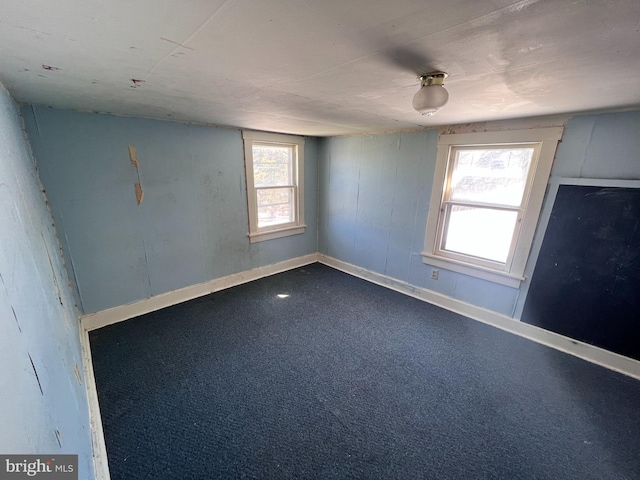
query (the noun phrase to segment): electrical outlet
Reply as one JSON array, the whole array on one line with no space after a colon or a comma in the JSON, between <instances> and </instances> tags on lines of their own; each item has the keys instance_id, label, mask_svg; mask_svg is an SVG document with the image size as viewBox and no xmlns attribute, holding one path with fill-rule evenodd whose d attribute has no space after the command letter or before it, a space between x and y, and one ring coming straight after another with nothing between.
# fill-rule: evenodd
<instances>
[{"instance_id":1,"label":"electrical outlet","mask_svg":"<svg viewBox=\"0 0 640 480\"><path fill-rule=\"evenodd\" d=\"M432 269L431 275L431 279L434 280L438 280L438 276L439 272L437 269Z\"/></svg>"}]
</instances>

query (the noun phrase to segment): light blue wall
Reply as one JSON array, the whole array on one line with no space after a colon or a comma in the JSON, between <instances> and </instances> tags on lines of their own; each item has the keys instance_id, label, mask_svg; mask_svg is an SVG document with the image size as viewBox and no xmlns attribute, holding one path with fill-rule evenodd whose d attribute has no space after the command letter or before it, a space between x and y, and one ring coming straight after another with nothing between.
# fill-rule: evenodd
<instances>
[{"instance_id":1,"label":"light blue wall","mask_svg":"<svg viewBox=\"0 0 640 480\"><path fill-rule=\"evenodd\" d=\"M423 249L426 224L436 160L438 133L436 129L416 132L324 139L320 149L320 231L319 252L331 257L467 302L507 314L511 313L517 297L517 290L439 268L439 279L435 281L430 279L431 267L423 263L421 253Z\"/></svg>"},{"instance_id":2,"label":"light blue wall","mask_svg":"<svg viewBox=\"0 0 640 480\"><path fill-rule=\"evenodd\" d=\"M621 113L581 116L571 119L566 125L563 139L558 148L556 159L551 175L553 177L598 178L615 179L640 179L640 111Z\"/></svg>"},{"instance_id":3,"label":"light blue wall","mask_svg":"<svg viewBox=\"0 0 640 480\"><path fill-rule=\"evenodd\" d=\"M413 277L419 257L421 238L425 222L423 211L430 195L434 164L427 157L426 153L436 146L437 131L425 131L413 134L400 134L328 139L324 141L319 175L321 195L319 252L380 273L405 280Z\"/></svg>"},{"instance_id":4,"label":"light blue wall","mask_svg":"<svg viewBox=\"0 0 640 480\"><path fill-rule=\"evenodd\" d=\"M0 452L20 454L53 454L60 453L79 454L79 479L94 478L88 409L79 338L79 322L51 215L48 209L24 133L18 109L0 84L0 393ZM79 375L76 379L75 368Z\"/></svg>"},{"instance_id":5,"label":"light blue wall","mask_svg":"<svg viewBox=\"0 0 640 480\"><path fill-rule=\"evenodd\" d=\"M437 130L343 138L307 139L305 167L307 232L301 235L250 245L247 236L247 214L241 131L41 108L23 107L23 112L40 171L75 278L83 311L89 313L316 251L435 292L507 315L516 315L524 300L518 290L440 268L439 280L430 279L431 267L422 263L422 251L437 151ZM640 112L575 117L568 122L551 175L611 178L639 178ZM137 147L141 182L146 196L141 206L136 203L133 185L138 179L128 157L128 145ZM530 277L535 265L528 265L525 274Z\"/></svg>"},{"instance_id":6,"label":"light blue wall","mask_svg":"<svg viewBox=\"0 0 640 480\"><path fill-rule=\"evenodd\" d=\"M519 290L439 268L439 280L430 280L431 267L422 263L422 251L437 151L437 130L428 130L419 132L323 139L319 147L320 209L319 251L334 258L485 308L510 316L516 313L516 305L523 303ZM555 161L552 176L631 179L640 179L640 112L575 117L568 122ZM528 265L525 274L530 277L535 265ZM526 292L526 281L520 289ZM538 230L536 237L545 234Z\"/></svg>"},{"instance_id":7,"label":"light blue wall","mask_svg":"<svg viewBox=\"0 0 640 480\"><path fill-rule=\"evenodd\" d=\"M88 313L126 304L155 295L317 251L317 139L307 137L305 145L305 219L308 226L304 234L250 244L247 234L248 219L242 136L238 130L26 106L22 110L42 182L45 186L77 286L82 310ZM136 147L144 199L139 206L133 189L138 175L129 158L128 145Z\"/></svg>"}]
</instances>

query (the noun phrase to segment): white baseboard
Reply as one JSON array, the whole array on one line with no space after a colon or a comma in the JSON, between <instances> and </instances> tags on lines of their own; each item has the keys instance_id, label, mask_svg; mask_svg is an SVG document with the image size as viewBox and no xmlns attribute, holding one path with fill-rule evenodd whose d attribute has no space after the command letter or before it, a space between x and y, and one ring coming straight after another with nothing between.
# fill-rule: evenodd
<instances>
[{"instance_id":1,"label":"white baseboard","mask_svg":"<svg viewBox=\"0 0 640 480\"><path fill-rule=\"evenodd\" d=\"M88 332L96 329L227 288L316 262L321 263L368 281L416 298L553 348L640 380L640 362L632 359L519 321L486 309L419 287L407 283L318 253L304 256L216 279L205 283L187 287L136 302L132 304L116 307L82 317L80 335L83 358L83 365L88 398L96 480L110 480L107 457L94 374Z\"/></svg>"},{"instance_id":2,"label":"white baseboard","mask_svg":"<svg viewBox=\"0 0 640 480\"><path fill-rule=\"evenodd\" d=\"M130 304L109 309L80 317L80 338L89 410L95 474L96 480L110 480L106 447L93 368L89 336L88 332L101 327L116 323L227 288L313 263L317 262L317 253L304 256L234 274L152 297Z\"/></svg>"},{"instance_id":3,"label":"white baseboard","mask_svg":"<svg viewBox=\"0 0 640 480\"><path fill-rule=\"evenodd\" d=\"M265 277L313 263L317 262L317 253L299 257L218 278L207 282L186 287L154 296L129 304L108 309L98 312L85 315L81 317L81 324L85 330L90 331L177 304L218 291Z\"/></svg>"},{"instance_id":4,"label":"white baseboard","mask_svg":"<svg viewBox=\"0 0 640 480\"><path fill-rule=\"evenodd\" d=\"M87 395L93 455L93 460L95 476L95 480L110 480L106 448L95 380L88 332L80 324L80 340L85 384Z\"/></svg>"},{"instance_id":5,"label":"white baseboard","mask_svg":"<svg viewBox=\"0 0 640 480\"><path fill-rule=\"evenodd\" d=\"M415 286L388 276L365 269L322 254L318 254L318 262L371 282L394 290L490 325L591 362L640 380L640 361L635 360L583 342L531 325L501 314L449 297L427 289Z\"/></svg>"}]
</instances>

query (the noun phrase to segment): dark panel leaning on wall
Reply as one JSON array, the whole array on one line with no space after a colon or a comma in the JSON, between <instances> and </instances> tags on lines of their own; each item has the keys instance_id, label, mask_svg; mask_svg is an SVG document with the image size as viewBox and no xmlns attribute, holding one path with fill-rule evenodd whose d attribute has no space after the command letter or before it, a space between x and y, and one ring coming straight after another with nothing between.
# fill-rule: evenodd
<instances>
[{"instance_id":1,"label":"dark panel leaning on wall","mask_svg":"<svg viewBox=\"0 0 640 480\"><path fill-rule=\"evenodd\" d=\"M640 282L640 189L566 185L560 185L533 276L522 317L522 321L640 360Z\"/></svg>"}]
</instances>

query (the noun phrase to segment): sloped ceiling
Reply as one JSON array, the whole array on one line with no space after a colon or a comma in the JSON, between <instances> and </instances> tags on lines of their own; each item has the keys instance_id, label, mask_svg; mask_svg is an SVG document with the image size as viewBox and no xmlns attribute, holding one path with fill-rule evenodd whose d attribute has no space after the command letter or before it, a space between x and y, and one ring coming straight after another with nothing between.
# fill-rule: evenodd
<instances>
[{"instance_id":1,"label":"sloped ceiling","mask_svg":"<svg viewBox=\"0 0 640 480\"><path fill-rule=\"evenodd\" d=\"M17 101L32 104L319 136L373 132L425 126L640 106L640 0L527 0L518 2L503 0L260 0L11 0L0 6L0 79ZM449 104L434 117L421 117L410 104L419 86L416 76L434 70L448 71Z\"/></svg>"}]
</instances>

